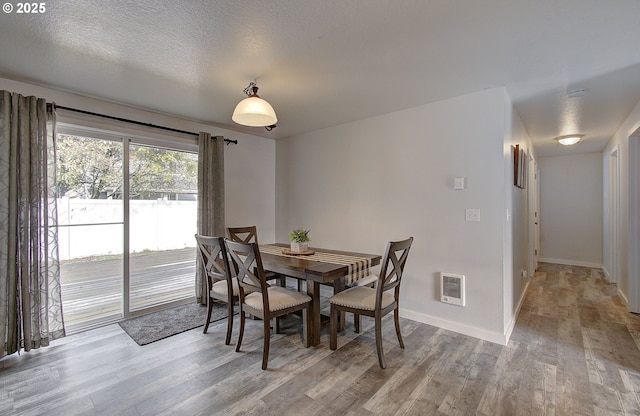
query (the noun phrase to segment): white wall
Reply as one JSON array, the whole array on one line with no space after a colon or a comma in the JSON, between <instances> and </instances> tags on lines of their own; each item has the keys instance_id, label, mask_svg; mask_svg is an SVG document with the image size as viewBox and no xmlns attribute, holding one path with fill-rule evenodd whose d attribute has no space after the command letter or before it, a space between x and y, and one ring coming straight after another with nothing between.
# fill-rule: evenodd
<instances>
[{"instance_id":1,"label":"white wall","mask_svg":"<svg viewBox=\"0 0 640 416\"><path fill-rule=\"evenodd\" d=\"M541 261L554 263L593 267L602 267L602 192L603 188L602 169L602 159L600 153L586 153L565 156L545 157L539 158L541 203L540 213L541 235Z\"/></svg>"},{"instance_id":2,"label":"white wall","mask_svg":"<svg viewBox=\"0 0 640 416\"><path fill-rule=\"evenodd\" d=\"M287 241L289 230L299 227L311 228L312 246L382 254L387 241L414 235L415 239L402 286L401 312L403 316L495 342L505 343L503 280L504 230L507 225L505 216L507 180L505 170L510 168L510 147L505 145L507 116L511 118L509 97L502 87L333 127L277 141L276 224L278 241ZM443 271L466 275L467 307L453 306L439 302L439 274ZM465 208L481 209L481 222L465 222ZM453 190L453 181L456 176L466 177L466 190Z\"/></svg>"},{"instance_id":3,"label":"white wall","mask_svg":"<svg viewBox=\"0 0 640 416\"><path fill-rule=\"evenodd\" d=\"M258 231L259 241L267 243L276 241L275 212L276 206L275 202L276 184L275 178L276 166L275 162L276 150L275 140L242 135L233 133L232 138L240 140L238 145L225 146L225 208L226 226L233 227L255 225Z\"/></svg>"},{"instance_id":4,"label":"white wall","mask_svg":"<svg viewBox=\"0 0 640 416\"><path fill-rule=\"evenodd\" d=\"M533 276L534 270L529 270L529 260L533 246L529 233L533 220L529 208L530 198L535 197L534 179L529 174L529 169L526 170L528 175L525 189L514 186L514 146L519 145L520 149L526 152L530 165L534 162L535 154L528 134L519 116L513 107L510 97L505 93L505 119L506 123L504 147L504 160L506 204L504 208L504 216L507 217L504 229L505 254L503 260L504 280L503 295L504 299L503 320L507 339L515 325L517 315L524 299L528 283L527 277ZM523 270L526 276L522 276Z\"/></svg>"},{"instance_id":5,"label":"white wall","mask_svg":"<svg viewBox=\"0 0 640 416\"><path fill-rule=\"evenodd\" d=\"M630 225L629 216L629 205L630 169L629 136L635 132L640 126L640 103L639 101L604 149L602 155L603 191L602 195L607 196L609 192L609 154L619 146L620 152L618 159L620 172L620 181L619 185L620 193L619 205L620 219L620 230L618 241L620 263L619 268L619 275L617 281L619 292L627 302L630 297L630 289L633 293L634 307L639 307L637 299L639 294L637 289L639 276L630 274L629 265L629 252L630 248L629 243L629 229ZM605 253L609 253L609 221L608 202L603 205L604 212L602 224L604 237L603 256L605 269L611 270L611 266L608 262L608 257ZM606 196L602 201L607 201Z\"/></svg>"},{"instance_id":6,"label":"white wall","mask_svg":"<svg viewBox=\"0 0 640 416\"><path fill-rule=\"evenodd\" d=\"M127 106L120 104L6 79L0 77L0 89L27 95L34 95L60 105L113 116L194 132L204 131L209 132L214 136L222 136L238 140L240 144L225 146L225 210L227 226L248 225L257 225L261 241L275 241L275 144L273 140L232 131L209 124ZM164 136L179 142L195 142L160 130L135 127L128 127L128 131L154 137ZM113 124L105 119L97 119L96 124L105 125ZM116 129L127 128L126 124ZM72 112L70 117L66 117L69 121L73 116Z\"/></svg>"}]
</instances>

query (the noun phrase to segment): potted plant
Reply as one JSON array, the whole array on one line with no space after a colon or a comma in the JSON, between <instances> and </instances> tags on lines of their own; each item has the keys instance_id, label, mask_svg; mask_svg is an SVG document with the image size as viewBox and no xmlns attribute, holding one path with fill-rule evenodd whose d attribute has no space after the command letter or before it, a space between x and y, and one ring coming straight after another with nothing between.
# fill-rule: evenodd
<instances>
[{"instance_id":1,"label":"potted plant","mask_svg":"<svg viewBox=\"0 0 640 416\"><path fill-rule=\"evenodd\" d=\"M306 230L302 228L293 230L289 235L291 246L291 251L296 253L300 253L308 251L308 242L312 240L308 237L310 230Z\"/></svg>"}]
</instances>

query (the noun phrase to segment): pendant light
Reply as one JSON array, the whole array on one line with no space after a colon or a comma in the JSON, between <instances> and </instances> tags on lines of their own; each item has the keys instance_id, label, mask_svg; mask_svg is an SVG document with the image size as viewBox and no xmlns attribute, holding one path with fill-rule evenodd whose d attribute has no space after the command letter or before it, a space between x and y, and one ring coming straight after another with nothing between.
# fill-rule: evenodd
<instances>
[{"instance_id":1,"label":"pendant light","mask_svg":"<svg viewBox=\"0 0 640 416\"><path fill-rule=\"evenodd\" d=\"M251 82L244 90L245 94L249 96L238 103L232 115L232 119L235 123L246 126L255 127L264 127L269 131L276 127L277 119L274 109L268 102L258 96L257 92L258 88L255 82Z\"/></svg>"}]
</instances>

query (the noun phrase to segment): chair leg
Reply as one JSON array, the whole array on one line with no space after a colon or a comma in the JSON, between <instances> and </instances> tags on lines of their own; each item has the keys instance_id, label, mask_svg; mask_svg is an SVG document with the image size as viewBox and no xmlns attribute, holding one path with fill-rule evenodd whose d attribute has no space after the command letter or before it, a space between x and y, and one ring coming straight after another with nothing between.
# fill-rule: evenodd
<instances>
[{"instance_id":1,"label":"chair leg","mask_svg":"<svg viewBox=\"0 0 640 416\"><path fill-rule=\"evenodd\" d=\"M239 336L236 347L236 352L240 351L241 344L243 337L245 321L245 312L241 310L240 315L240 323Z\"/></svg>"},{"instance_id":2,"label":"chair leg","mask_svg":"<svg viewBox=\"0 0 640 416\"><path fill-rule=\"evenodd\" d=\"M227 332L226 336L225 345L230 345L231 338L233 325L233 301L229 301L231 302L227 302L228 309L227 326Z\"/></svg>"},{"instance_id":3,"label":"chair leg","mask_svg":"<svg viewBox=\"0 0 640 416\"><path fill-rule=\"evenodd\" d=\"M330 307L330 350L337 350L337 341L338 321L338 317L339 313L336 307L332 304Z\"/></svg>"},{"instance_id":4,"label":"chair leg","mask_svg":"<svg viewBox=\"0 0 640 416\"><path fill-rule=\"evenodd\" d=\"M270 338L270 319L263 319L264 323L264 340L263 353L262 366L262 370L266 370L267 368L269 354Z\"/></svg>"},{"instance_id":5,"label":"chair leg","mask_svg":"<svg viewBox=\"0 0 640 416\"><path fill-rule=\"evenodd\" d=\"M360 333L361 324L362 320L361 319L361 315L357 314L354 314L354 321L355 331L356 333Z\"/></svg>"},{"instance_id":6,"label":"chair leg","mask_svg":"<svg viewBox=\"0 0 640 416\"><path fill-rule=\"evenodd\" d=\"M405 348L400 330L399 315L399 310L397 307L394 311L394 317L396 332L400 347L403 349Z\"/></svg>"},{"instance_id":7,"label":"chair leg","mask_svg":"<svg viewBox=\"0 0 640 416\"><path fill-rule=\"evenodd\" d=\"M274 327L274 332L275 334L279 334L280 332L280 317L273 318L274 320L273 329Z\"/></svg>"},{"instance_id":8,"label":"chair leg","mask_svg":"<svg viewBox=\"0 0 640 416\"><path fill-rule=\"evenodd\" d=\"M338 315L338 332L344 332L344 331L346 328L346 312L342 311L340 311Z\"/></svg>"},{"instance_id":9,"label":"chair leg","mask_svg":"<svg viewBox=\"0 0 640 416\"><path fill-rule=\"evenodd\" d=\"M203 331L203 333L207 333L210 322L213 306L213 300L210 298L209 297L208 304L208 310L206 322Z\"/></svg>"},{"instance_id":10,"label":"chair leg","mask_svg":"<svg viewBox=\"0 0 640 416\"><path fill-rule=\"evenodd\" d=\"M379 361L380 367L385 370L386 364L384 356L382 341L382 327L381 316L375 316L375 330L376 344Z\"/></svg>"},{"instance_id":11,"label":"chair leg","mask_svg":"<svg viewBox=\"0 0 640 416\"><path fill-rule=\"evenodd\" d=\"M333 281L333 291L334 295L345 290L346 286L345 279L341 278ZM338 319L338 326L337 330L340 332L344 331L346 327L346 313L340 309Z\"/></svg>"}]
</instances>

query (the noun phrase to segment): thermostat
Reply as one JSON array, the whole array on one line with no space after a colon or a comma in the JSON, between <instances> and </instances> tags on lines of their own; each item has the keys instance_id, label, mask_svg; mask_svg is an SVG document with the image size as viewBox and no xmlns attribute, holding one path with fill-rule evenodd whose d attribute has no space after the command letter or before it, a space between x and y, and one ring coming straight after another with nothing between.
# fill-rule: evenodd
<instances>
[{"instance_id":1,"label":"thermostat","mask_svg":"<svg viewBox=\"0 0 640 416\"><path fill-rule=\"evenodd\" d=\"M441 281L441 300L442 302L460 306L465 306L465 276L463 275L448 273L440 273Z\"/></svg>"}]
</instances>

